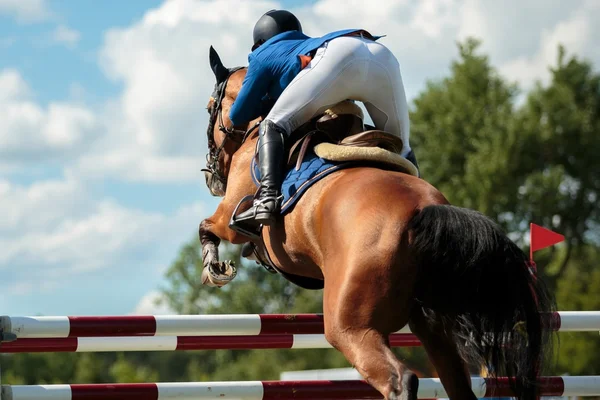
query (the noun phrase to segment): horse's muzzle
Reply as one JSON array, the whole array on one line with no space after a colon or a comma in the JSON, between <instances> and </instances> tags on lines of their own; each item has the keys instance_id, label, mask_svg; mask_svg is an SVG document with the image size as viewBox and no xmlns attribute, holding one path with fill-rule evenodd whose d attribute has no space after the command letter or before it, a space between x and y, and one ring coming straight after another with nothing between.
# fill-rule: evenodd
<instances>
[{"instance_id":1,"label":"horse's muzzle","mask_svg":"<svg viewBox=\"0 0 600 400\"><path fill-rule=\"evenodd\" d=\"M215 175L208 171L204 171L206 184L211 194L216 197L223 197L225 194L225 184L219 180L215 179Z\"/></svg>"}]
</instances>

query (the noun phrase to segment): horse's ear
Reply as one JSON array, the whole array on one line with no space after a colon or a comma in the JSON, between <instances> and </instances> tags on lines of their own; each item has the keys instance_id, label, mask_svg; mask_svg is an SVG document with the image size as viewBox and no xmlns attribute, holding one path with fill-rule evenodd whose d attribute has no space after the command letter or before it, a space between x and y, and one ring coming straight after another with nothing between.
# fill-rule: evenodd
<instances>
[{"instance_id":1,"label":"horse's ear","mask_svg":"<svg viewBox=\"0 0 600 400\"><path fill-rule=\"evenodd\" d=\"M229 71L223 64L219 56L214 48L210 45L209 57L210 65L212 70L216 77L217 83L221 83L228 77Z\"/></svg>"}]
</instances>

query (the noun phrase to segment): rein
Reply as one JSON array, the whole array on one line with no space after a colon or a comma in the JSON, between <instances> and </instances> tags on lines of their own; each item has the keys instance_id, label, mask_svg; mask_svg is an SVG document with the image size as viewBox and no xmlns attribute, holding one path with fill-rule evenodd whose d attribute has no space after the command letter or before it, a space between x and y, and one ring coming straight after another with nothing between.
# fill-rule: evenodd
<instances>
[{"instance_id":1,"label":"rein","mask_svg":"<svg viewBox=\"0 0 600 400\"><path fill-rule=\"evenodd\" d=\"M226 127L223 121L222 110L222 102L225 96L226 88L228 81L232 74L245 67L237 67L229 70L229 74L227 75L226 79L216 85L211 97L215 100L210 114L207 132L209 152L207 155L207 162L206 167L200 171L211 173L212 177L224 185L226 185L227 177L222 175L218 167L218 163L219 157L228 139L230 139L242 145L252 133L261 124L258 122L246 130L235 129L235 127ZM224 139L217 148L214 137L214 126L217 121L219 130L225 134ZM241 140L237 138L241 135Z\"/></svg>"}]
</instances>

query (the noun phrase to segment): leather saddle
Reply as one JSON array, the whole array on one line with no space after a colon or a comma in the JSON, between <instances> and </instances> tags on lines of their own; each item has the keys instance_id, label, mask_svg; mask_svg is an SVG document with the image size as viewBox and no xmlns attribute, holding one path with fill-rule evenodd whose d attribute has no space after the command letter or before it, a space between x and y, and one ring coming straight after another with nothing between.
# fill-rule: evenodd
<instances>
[{"instance_id":1,"label":"leather saddle","mask_svg":"<svg viewBox=\"0 0 600 400\"><path fill-rule=\"evenodd\" d=\"M327 113L315 120L311 121L304 126L298 129L299 134L294 135L297 139L293 143L288 153L288 167L295 166L298 170L303 160L309 145L315 146L320 143L331 143L342 146L357 147L377 147L397 154L401 153L403 146L402 140L398 137L390 133L384 131L373 129L368 129L365 126L361 117L355 114L335 114Z\"/></svg>"}]
</instances>

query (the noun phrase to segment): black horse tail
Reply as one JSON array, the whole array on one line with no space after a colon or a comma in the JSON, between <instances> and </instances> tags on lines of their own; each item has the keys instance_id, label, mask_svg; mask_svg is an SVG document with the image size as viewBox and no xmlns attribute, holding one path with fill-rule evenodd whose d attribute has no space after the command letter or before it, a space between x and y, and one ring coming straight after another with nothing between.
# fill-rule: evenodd
<instances>
[{"instance_id":1,"label":"black horse tail","mask_svg":"<svg viewBox=\"0 0 600 400\"><path fill-rule=\"evenodd\" d=\"M553 332L547 328L547 314L556 311L555 300L542 281L534 276L528 267L527 256L502 230L498 225L481 213L450 205L432 205L424 208L410 220L411 252L419 267L415 297L431 327L440 324L451 336L466 364L488 367L490 379L502 376L509 377L510 388L519 400L534 400L538 394L537 378L544 369L552 354Z\"/></svg>"}]
</instances>

